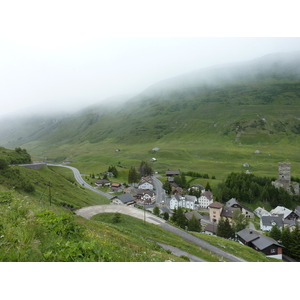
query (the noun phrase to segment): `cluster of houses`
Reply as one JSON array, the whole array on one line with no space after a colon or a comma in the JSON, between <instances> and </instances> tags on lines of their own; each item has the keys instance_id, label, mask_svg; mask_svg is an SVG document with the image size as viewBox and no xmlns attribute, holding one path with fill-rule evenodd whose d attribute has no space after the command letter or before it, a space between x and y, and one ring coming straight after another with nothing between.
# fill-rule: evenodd
<instances>
[{"instance_id":1,"label":"cluster of houses","mask_svg":"<svg viewBox=\"0 0 300 300\"><path fill-rule=\"evenodd\" d=\"M239 210L248 218L253 219L256 214L260 219L260 227L261 231L270 231L275 224L281 229L288 226L292 229L300 219L300 206L297 206L294 211L281 206L278 206L269 212L259 206L254 212L250 209L238 202L236 199L232 198L224 204L215 201L208 205L209 220L205 220L205 217L194 211L186 212L186 218L189 219L193 214L201 224L203 233L211 235L216 235L217 225L221 218L227 218L232 225L232 218L235 211ZM279 259L282 259L282 245L277 241L265 235L261 232L256 231L249 228L247 228L236 233L236 237L239 242L265 254L267 256ZM180 200L184 205L184 198Z\"/></svg>"},{"instance_id":2,"label":"cluster of houses","mask_svg":"<svg viewBox=\"0 0 300 300\"><path fill-rule=\"evenodd\" d=\"M239 210L248 218L253 219L255 215L260 218L260 230L264 232L269 232L275 224L281 229L288 226L292 230L295 225L300 222L300 206L297 206L294 211L281 206L278 206L269 212L263 208L259 207L253 211L240 203L234 198L227 201L225 205L213 200L213 195L211 191L206 191L202 185L198 184L190 186L190 190L197 190L201 193L199 197L188 195L183 195L183 190L174 182L174 177L180 175L180 171L166 171L166 175L172 187L172 194L169 207L171 211L180 207L190 210L185 215L188 220L194 215L202 226L202 231L207 234L212 235L216 235L217 225L221 218L227 218L231 224L234 211ZM148 177L142 177L141 181L135 186L124 188L121 184L117 183L110 184L109 180L97 180L95 184L101 186L110 186L113 192L123 192L123 194L116 196L111 200L113 204L129 205L142 204L155 204L156 198L152 177ZM271 257L282 259L282 245L277 241L257 231L247 228L237 233L237 238L239 242L265 254ZM279 183L290 176L290 166L280 164L279 169L280 174ZM196 211L200 209L208 209L209 215L209 220Z\"/></svg>"},{"instance_id":3,"label":"cluster of houses","mask_svg":"<svg viewBox=\"0 0 300 300\"><path fill-rule=\"evenodd\" d=\"M285 227L289 227L291 230L296 226L297 222L299 226L300 216L300 206L297 206L294 211L291 210L282 206L278 206L269 212L264 209L265 208L258 207L254 212L260 219L260 229L263 231L271 231L272 227L276 225L279 229L283 229Z\"/></svg>"},{"instance_id":4,"label":"cluster of houses","mask_svg":"<svg viewBox=\"0 0 300 300\"><path fill-rule=\"evenodd\" d=\"M152 179L149 175L148 177L142 177L139 183L135 186L125 187L119 183L112 183L108 180L104 180L102 179L95 181L95 185L100 186L109 186L112 192L120 193L123 192L123 194L116 196L112 198L112 204L126 205L131 206L135 205L136 203L144 205L145 204L149 205L156 203L156 194L154 190L154 184Z\"/></svg>"}]
</instances>

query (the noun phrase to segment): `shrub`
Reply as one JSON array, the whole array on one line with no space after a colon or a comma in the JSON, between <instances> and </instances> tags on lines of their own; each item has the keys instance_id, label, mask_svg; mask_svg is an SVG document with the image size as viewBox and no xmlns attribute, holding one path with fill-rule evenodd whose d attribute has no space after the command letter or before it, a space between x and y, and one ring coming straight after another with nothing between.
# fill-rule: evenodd
<instances>
[{"instance_id":1,"label":"shrub","mask_svg":"<svg viewBox=\"0 0 300 300\"><path fill-rule=\"evenodd\" d=\"M112 222L115 223L120 223L121 221L121 214L117 212L116 212L113 217Z\"/></svg>"}]
</instances>

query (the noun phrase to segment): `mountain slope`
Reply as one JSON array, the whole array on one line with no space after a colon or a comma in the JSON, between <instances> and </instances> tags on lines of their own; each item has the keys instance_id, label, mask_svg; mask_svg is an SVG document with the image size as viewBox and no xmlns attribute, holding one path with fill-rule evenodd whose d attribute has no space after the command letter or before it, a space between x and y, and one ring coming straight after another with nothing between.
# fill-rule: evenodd
<instances>
[{"instance_id":1,"label":"mountain slope","mask_svg":"<svg viewBox=\"0 0 300 300\"><path fill-rule=\"evenodd\" d=\"M137 147L142 144L160 144L171 149L180 149L191 151L186 156L191 160L200 158L198 151L206 147L206 153L201 152L201 159L220 160L225 152L231 152L234 158L243 146L266 146L265 151L273 151L278 159L284 159L295 152L300 143L299 137L300 131L300 52L286 54L282 53L269 55L255 60L227 65L221 65L195 71L157 83L136 96L110 110L102 108L83 111L78 114L58 119L48 119L44 127L33 119L8 129L0 131L0 144L10 147L22 146L36 155L41 151L46 151L54 157L61 153L70 158L70 153L78 159L83 153L90 155L104 145L109 144L119 147ZM139 158L135 151L134 159Z\"/></svg>"}]
</instances>

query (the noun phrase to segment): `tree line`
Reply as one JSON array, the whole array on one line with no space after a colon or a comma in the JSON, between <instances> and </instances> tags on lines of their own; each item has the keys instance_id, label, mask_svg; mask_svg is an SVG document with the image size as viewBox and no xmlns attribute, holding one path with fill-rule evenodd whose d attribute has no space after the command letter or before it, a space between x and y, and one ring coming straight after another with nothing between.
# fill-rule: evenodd
<instances>
[{"instance_id":1,"label":"tree line","mask_svg":"<svg viewBox=\"0 0 300 300\"><path fill-rule=\"evenodd\" d=\"M154 173L153 172L151 165L147 162L145 161L141 161L138 170L134 167L133 166L129 169L128 176L128 183L130 184L137 183L140 181L141 177L145 177L150 176Z\"/></svg>"},{"instance_id":2,"label":"tree line","mask_svg":"<svg viewBox=\"0 0 300 300\"><path fill-rule=\"evenodd\" d=\"M300 261L300 229L298 224L296 224L296 226L291 231L289 227L285 227L281 231L277 225L274 225L271 230L269 234L269 236L275 240L283 245L283 254L295 259L296 260Z\"/></svg>"},{"instance_id":3,"label":"tree line","mask_svg":"<svg viewBox=\"0 0 300 300\"><path fill-rule=\"evenodd\" d=\"M268 202L272 208L280 205L290 209L294 209L294 206L300 203L300 195L290 194L285 188L277 188L271 184L276 178L263 177L255 176L254 174L238 173L232 172L227 176L226 180L218 185L218 201L225 202L232 198L248 203L251 203L257 201Z\"/></svg>"}]
</instances>

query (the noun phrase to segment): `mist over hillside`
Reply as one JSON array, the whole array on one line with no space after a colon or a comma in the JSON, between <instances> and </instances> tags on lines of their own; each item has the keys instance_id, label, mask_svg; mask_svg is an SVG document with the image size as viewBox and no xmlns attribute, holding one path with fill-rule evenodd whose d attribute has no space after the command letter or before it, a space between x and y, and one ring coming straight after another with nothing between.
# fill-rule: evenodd
<instances>
[{"instance_id":1,"label":"mist over hillside","mask_svg":"<svg viewBox=\"0 0 300 300\"><path fill-rule=\"evenodd\" d=\"M245 83L252 81L271 79L277 79L300 80L300 51L289 53L276 53L263 56L254 60L236 63L211 66L211 67L193 71L188 73L159 82L151 86L135 98L139 98L141 95L148 96L157 96L168 91L176 91L188 89L195 89L200 90L204 88L222 86L230 84L238 84Z\"/></svg>"},{"instance_id":2,"label":"mist over hillside","mask_svg":"<svg viewBox=\"0 0 300 300\"><path fill-rule=\"evenodd\" d=\"M202 136L218 137L227 140L233 140L240 143L277 142L288 136L293 136L296 143L300 133L300 114L298 109L300 96L300 51L290 53L275 53L254 60L231 64L219 65L194 71L156 83L134 97L130 96L124 96L106 100L73 114L54 116L27 117L10 120L2 120L0 125L0 145L11 148L19 146L26 146L30 149L75 144L86 142L94 144L109 140L118 143L142 143L160 141L165 141L197 139Z\"/></svg>"}]
</instances>

